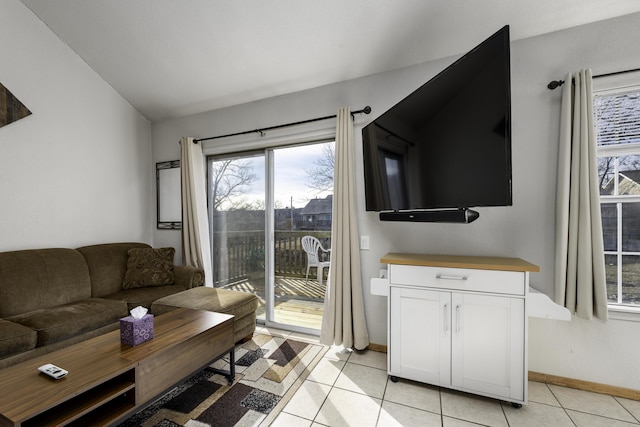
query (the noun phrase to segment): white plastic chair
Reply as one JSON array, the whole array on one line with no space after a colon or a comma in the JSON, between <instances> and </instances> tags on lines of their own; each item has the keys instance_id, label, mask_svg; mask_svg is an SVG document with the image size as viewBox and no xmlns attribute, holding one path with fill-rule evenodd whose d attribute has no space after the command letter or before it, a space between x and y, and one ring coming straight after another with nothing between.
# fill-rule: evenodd
<instances>
[{"instance_id":1,"label":"white plastic chair","mask_svg":"<svg viewBox=\"0 0 640 427\"><path fill-rule=\"evenodd\" d=\"M328 253L331 251L324 248L319 240L312 236L306 235L301 238L301 243L303 248L307 255L307 260L306 281L307 283L310 268L314 266L317 270L317 279L319 284L322 285L323 272L324 268L329 268L330 262L328 261L320 261L319 250Z\"/></svg>"}]
</instances>

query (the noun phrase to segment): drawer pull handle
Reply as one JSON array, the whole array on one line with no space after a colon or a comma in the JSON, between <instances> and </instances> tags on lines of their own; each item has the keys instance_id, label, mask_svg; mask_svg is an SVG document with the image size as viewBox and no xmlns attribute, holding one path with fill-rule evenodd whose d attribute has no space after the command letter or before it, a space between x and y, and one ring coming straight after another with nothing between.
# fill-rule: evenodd
<instances>
[{"instance_id":1,"label":"drawer pull handle","mask_svg":"<svg viewBox=\"0 0 640 427\"><path fill-rule=\"evenodd\" d=\"M435 277L438 279L447 280L453 280L464 281L468 280L468 277L466 276L457 276L451 275L439 274Z\"/></svg>"}]
</instances>

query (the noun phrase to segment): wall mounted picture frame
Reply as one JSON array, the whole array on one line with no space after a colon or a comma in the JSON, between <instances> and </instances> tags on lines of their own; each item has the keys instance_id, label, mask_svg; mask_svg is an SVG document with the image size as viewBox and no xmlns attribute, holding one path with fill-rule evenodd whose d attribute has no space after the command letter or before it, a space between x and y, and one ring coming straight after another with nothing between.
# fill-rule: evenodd
<instances>
[{"instance_id":1,"label":"wall mounted picture frame","mask_svg":"<svg viewBox=\"0 0 640 427\"><path fill-rule=\"evenodd\" d=\"M0 82L0 127L7 125L28 116L32 114L30 110L19 100Z\"/></svg>"},{"instance_id":2,"label":"wall mounted picture frame","mask_svg":"<svg viewBox=\"0 0 640 427\"><path fill-rule=\"evenodd\" d=\"M180 160L161 162L156 163L156 179L157 201L157 229L170 229L177 230L181 229L182 220L181 193Z\"/></svg>"}]
</instances>

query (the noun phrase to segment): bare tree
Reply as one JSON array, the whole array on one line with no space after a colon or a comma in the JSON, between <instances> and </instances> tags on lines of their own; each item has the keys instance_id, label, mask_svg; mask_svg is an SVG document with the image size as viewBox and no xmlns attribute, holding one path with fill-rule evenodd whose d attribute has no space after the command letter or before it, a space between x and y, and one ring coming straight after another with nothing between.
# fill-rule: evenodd
<instances>
[{"instance_id":1,"label":"bare tree","mask_svg":"<svg viewBox=\"0 0 640 427\"><path fill-rule=\"evenodd\" d=\"M331 143L323 146L322 156L318 158L314 161L314 167L309 169L304 169L308 177L307 185L311 188L322 192L326 191L333 192L333 180L335 164L335 143Z\"/></svg>"},{"instance_id":2,"label":"bare tree","mask_svg":"<svg viewBox=\"0 0 640 427\"><path fill-rule=\"evenodd\" d=\"M614 166L613 157L599 157L598 160L598 165L599 185L601 190L604 190L607 185L610 181L613 176L613 170Z\"/></svg>"},{"instance_id":3,"label":"bare tree","mask_svg":"<svg viewBox=\"0 0 640 427\"><path fill-rule=\"evenodd\" d=\"M211 180L211 193L212 207L214 211L220 210L224 204L228 204L230 209L241 208L247 204L242 200L234 200L250 187L250 185L258 178L253 172L251 162L244 160L230 159L212 163Z\"/></svg>"}]
</instances>

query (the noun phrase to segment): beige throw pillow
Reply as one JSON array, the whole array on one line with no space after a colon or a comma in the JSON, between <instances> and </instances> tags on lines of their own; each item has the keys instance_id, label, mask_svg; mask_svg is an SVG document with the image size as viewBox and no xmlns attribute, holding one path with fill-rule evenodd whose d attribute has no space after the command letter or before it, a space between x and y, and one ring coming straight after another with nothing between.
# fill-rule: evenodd
<instances>
[{"instance_id":1,"label":"beige throw pillow","mask_svg":"<svg viewBox=\"0 0 640 427\"><path fill-rule=\"evenodd\" d=\"M127 270L124 278L123 289L129 289L153 286L170 285L174 283L174 268L173 261L175 249L168 247L166 248L136 248L128 250L129 259L128 257Z\"/></svg>"}]
</instances>

